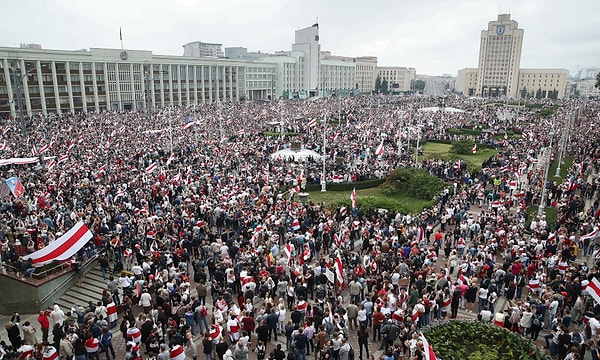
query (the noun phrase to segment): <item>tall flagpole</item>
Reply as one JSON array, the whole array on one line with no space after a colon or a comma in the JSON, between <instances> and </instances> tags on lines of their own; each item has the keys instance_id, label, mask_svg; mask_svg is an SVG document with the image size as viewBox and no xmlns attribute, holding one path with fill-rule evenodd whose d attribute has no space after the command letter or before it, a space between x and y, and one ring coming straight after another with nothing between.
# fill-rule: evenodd
<instances>
[{"instance_id":1,"label":"tall flagpole","mask_svg":"<svg viewBox=\"0 0 600 360\"><path fill-rule=\"evenodd\" d=\"M123 50L123 45L122 30L120 26L120 36L121 50Z\"/></svg>"},{"instance_id":2,"label":"tall flagpole","mask_svg":"<svg viewBox=\"0 0 600 360\"><path fill-rule=\"evenodd\" d=\"M326 124L327 126L326 114L325 114L322 121L323 123L323 150L322 169L321 188L321 192L326 192Z\"/></svg>"}]
</instances>

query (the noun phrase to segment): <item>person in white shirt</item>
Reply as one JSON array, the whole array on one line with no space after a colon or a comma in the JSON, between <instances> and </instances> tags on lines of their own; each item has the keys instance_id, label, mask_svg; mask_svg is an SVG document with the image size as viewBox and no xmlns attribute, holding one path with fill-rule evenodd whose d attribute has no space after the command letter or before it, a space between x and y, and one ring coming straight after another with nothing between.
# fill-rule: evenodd
<instances>
[{"instance_id":1,"label":"person in white shirt","mask_svg":"<svg viewBox=\"0 0 600 360\"><path fill-rule=\"evenodd\" d=\"M140 296L139 302L140 306L142 306L145 314L149 314L152 304L152 296L148 293L147 289L143 289L143 291L141 295Z\"/></svg>"}]
</instances>

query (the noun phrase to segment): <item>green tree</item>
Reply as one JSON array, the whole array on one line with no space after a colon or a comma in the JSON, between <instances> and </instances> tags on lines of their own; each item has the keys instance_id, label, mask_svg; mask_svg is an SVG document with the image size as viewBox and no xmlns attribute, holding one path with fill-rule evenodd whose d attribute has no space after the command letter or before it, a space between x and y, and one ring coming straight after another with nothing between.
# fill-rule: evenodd
<instances>
[{"instance_id":1,"label":"green tree","mask_svg":"<svg viewBox=\"0 0 600 360\"><path fill-rule=\"evenodd\" d=\"M542 92L541 88L539 88L536 93L535 97L538 99L541 99L542 97Z\"/></svg>"},{"instance_id":2,"label":"green tree","mask_svg":"<svg viewBox=\"0 0 600 360\"><path fill-rule=\"evenodd\" d=\"M389 92L388 83L387 79L385 79L382 81L381 88L381 93L385 94L386 96Z\"/></svg>"},{"instance_id":3,"label":"green tree","mask_svg":"<svg viewBox=\"0 0 600 360\"><path fill-rule=\"evenodd\" d=\"M381 77L378 75L375 82L375 87L374 89L375 93L379 93L381 92L381 88L382 84Z\"/></svg>"},{"instance_id":4,"label":"green tree","mask_svg":"<svg viewBox=\"0 0 600 360\"><path fill-rule=\"evenodd\" d=\"M449 152L461 155L465 155L472 154L472 150L475 144L473 141L469 140L462 140L453 143L449 151Z\"/></svg>"},{"instance_id":5,"label":"green tree","mask_svg":"<svg viewBox=\"0 0 600 360\"><path fill-rule=\"evenodd\" d=\"M415 90L421 91L424 90L425 86L425 82L422 80L415 80L414 82L414 86Z\"/></svg>"}]
</instances>

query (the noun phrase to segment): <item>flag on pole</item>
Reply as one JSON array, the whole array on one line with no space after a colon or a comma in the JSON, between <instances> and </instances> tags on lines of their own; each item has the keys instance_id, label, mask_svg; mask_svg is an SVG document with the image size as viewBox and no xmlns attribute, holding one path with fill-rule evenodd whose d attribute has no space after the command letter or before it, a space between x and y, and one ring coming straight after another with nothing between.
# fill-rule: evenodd
<instances>
[{"instance_id":1,"label":"flag on pole","mask_svg":"<svg viewBox=\"0 0 600 360\"><path fill-rule=\"evenodd\" d=\"M69 157L67 156L69 155L64 155L59 158L57 163L60 164L67 161Z\"/></svg>"},{"instance_id":2,"label":"flag on pole","mask_svg":"<svg viewBox=\"0 0 600 360\"><path fill-rule=\"evenodd\" d=\"M169 166L172 161L173 161L175 157L174 153L172 153L168 159L166 163L166 166Z\"/></svg>"},{"instance_id":3,"label":"flag on pole","mask_svg":"<svg viewBox=\"0 0 600 360\"><path fill-rule=\"evenodd\" d=\"M157 167L157 163L155 162L153 163L147 167L145 171L146 171L147 174L149 174L153 172Z\"/></svg>"},{"instance_id":4,"label":"flag on pole","mask_svg":"<svg viewBox=\"0 0 600 360\"><path fill-rule=\"evenodd\" d=\"M12 177L7 179L6 182L7 185L10 190L15 197L19 197L23 195L24 195L25 191L23 186L21 182L18 177L14 176Z\"/></svg>"},{"instance_id":5,"label":"flag on pole","mask_svg":"<svg viewBox=\"0 0 600 360\"><path fill-rule=\"evenodd\" d=\"M317 120L316 118L311 120L310 120L306 127L309 128L315 126L317 124Z\"/></svg>"},{"instance_id":6,"label":"flag on pole","mask_svg":"<svg viewBox=\"0 0 600 360\"><path fill-rule=\"evenodd\" d=\"M376 154L377 156L381 156L383 154L384 148L384 144L383 140L382 140L379 146L378 146L376 150Z\"/></svg>"},{"instance_id":7,"label":"flag on pole","mask_svg":"<svg viewBox=\"0 0 600 360\"><path fill-rule=\"evenodd\" d=\"M433 348L428 342L424 335L421 332L419 335L419 339L422 341L423 345L424 359L427 360L436 360L436 356Z\"/></svg>"},{"instance_id":8,"label":"flag on pole","mask_svg":"<svg viewBox=\"0 0 600 360\"><path fill-rule=\"evenodd\" d=\"M476 153L478 149L477 148L477 144L474 144L474 145L471 151L472 151L473 155L474 154Z\"/></svg>"},{"instance_id":9,"label":"flag on pole","mask_svg":"<svg viewBox=\"0 0 600 360\"><path fill-rule=\"evenodd\" d=\"M335 271L335 275L336 273L338 283L343 283L344 278L343 271L343 267L341 259L339 252L338 252L336 256L334 265Z\"/></svg>"},{"instance_id":10,"label":"flag on pole","mask_svg":"<svg viewBox=\"0 0 600 360\"><path fill-rule=\"evenodd\" d=\"M596 302L596 303L600 304L600 282L597 278L592 278L592 279L588 284L585 290L589 295L593 297Z\"/></svg>"},{"instance_id":11,"label":"flag on pole","mask_svg":"<svg viewBox=\"0 0 600 360\"><path fill-rule=\"evenodd\" d=\"M354 187L351 193L350 198L352 203L352 207L353 209L357 208L357 204L356 197L355 189Z\"/></svg>"},{"instance_id":12,"label":"flag on pole","mask_svg":"<svg viewBox=\"0 0 600 360\"><path fill-rule=\"evenodd\" d=\"M120 26L120 41L122 41L122 30Z\"/></svg>"}]
</instances>

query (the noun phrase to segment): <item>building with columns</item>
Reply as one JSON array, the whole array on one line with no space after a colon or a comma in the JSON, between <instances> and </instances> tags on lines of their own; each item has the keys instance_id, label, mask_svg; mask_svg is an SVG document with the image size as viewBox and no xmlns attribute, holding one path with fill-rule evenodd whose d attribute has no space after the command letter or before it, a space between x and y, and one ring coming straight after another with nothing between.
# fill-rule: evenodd
<instances>
[{"instance_id":1,"label":"building with columns","mask_svg":"<svg viewBox=\"0 0 600 360\"><path fill-rule=\"evenodd\" d=\"M246 99L267 99L273 85L271 81L276 70L275 64L253 61L202 58L156 55L149 51L92 48L88 50L71 51L15 48L0 48L0 118L9 116L16 117L18 113L19 92L25 116L56 113L98 112L108 110L146 109L146 104L155 107L186 106L195 104Z\"/></svg>"}]
</instances>

